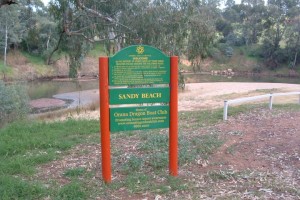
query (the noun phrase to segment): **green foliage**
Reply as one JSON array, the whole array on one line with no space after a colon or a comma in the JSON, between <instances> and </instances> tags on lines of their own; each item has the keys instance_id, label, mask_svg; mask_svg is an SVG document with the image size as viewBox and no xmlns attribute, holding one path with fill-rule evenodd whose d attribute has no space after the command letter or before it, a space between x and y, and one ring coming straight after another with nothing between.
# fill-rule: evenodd
<instances>
[{"instance_id":1,"label":"green foliage","mask_svg":"<svg viewBox=\"0 0 300 200\"><path fill-rule=\"evenodd\" d=\"M223 36L226 37L233 31L233 27L232 26L229 22L224 20L225 19L218 19L216 22L216 29L220 32L222 32Z\"/></svg>"},{"instance_id":2,"label":"green foliage","mask_svg":"<svg viewBox=\"0 0 300 200\"><path fill-rule=\"evenodd\" d=\"M0 26L0 45L1 55L3 52L6 57L5 53L7 53L9 48L11 44L17 44L21 41L22 37L22 31L24 28L24 23L20 22L19 18L21 17L21 13L19 9L14 6L9 6L4 9L0 8L0 19L1 17Z\"/></svg>"},{"instance_id":3,"label":"green foliage","mask_svg":"<svg viewBox=\"0 0 300 200\"><path fill-rule=\"evenodd\" d=\"M225 63L227 59L224 55L220 50L220 49L216 47L212 47L211 49L210 47L208 53L209 55L215 62L220 63Z\"/></svg>"},{"instance_id":4,"label":"green foliage","mask_svg":"<svg viewBox=\"0 0 300 200\"><path fill-rule=\"evenodd\" d=\"M244 38L234 33L230 33L230 35L229 33L225 39L225 43L226 42L231 45L238 46L240 46L245 45L245 41Z\"/></svg>"},{"instance_id":5,"label":"green foliage","mask_svg":"<svg viewBox=\"0 0 300 200\"><path fill-rule=\"evenodd\" d=\"M247 50L247 55L251 57L256 58L263 57L263 48L262 50L261 46L257 45L250 45L252 46L248 46L246 52Z\"/></svg>"},{"instance_id":6,"label":"green foliage","mask_svg":"<svg viewBox=\"0 0 300 200\"><path fill-rule=\"evenodd\" d=\"M45 63L45 62L41 56L31 54L27 52L24 52L23 50L22 55L26 57L30 62L31 63L35 65L44 65Z\"/></svg>"},{"instance_id":7,"label":"green foliage","mask_svg":"<svg viewBox=\"0 0 300 200\"><path fill-rule=\"evenodd\" d=\"M254 66L254 68L252 70L253 73L261 73L263 70L262 66L258 65L256 66Z\"/></svg>"},{"instance_id":8,"label":"green foliage","mask_svg":"<svg viewBox=\"0 0 300 200\"><path fill-rule=\"evenodd\" d=\"M12 67L5 65L1 62L0 63L0 78L2 75L2 79L4 80L8 77L11 77L13 75L13 71Z\"/></svg>"},{"instance_id":9,"label":"green foliage","mask_svg":"<svg viewBox=\"0 0 300 200\"><path fill-rule=\"evenodd\" d=\"M233 56L234 51L232 47L226 43L220 43L219 45L219 49L225 56L230 58L231 57Z\"/></svg>"},{"instance_id":10,"label":"green foliage","mask_svg":"<svg viewBox=\"0 0 300 200\"><path fill-rule=\"evenodd\" d=\"M88 55L93 57L98 58L100 56L107 56L106 52L105 51L104 44L100 43L96 43L92 49L93 50L89 51Z\"/></svg>"},{"instance_id":11,"label":"green foliage","mask_svg":"<svg viewBox=\"0 0 300 200\"><path fill-rule=\"evenodd\" d=\"M48 8L44 7L41 1L20 1L18 6L11 6L0 10L1 22L0 49L20 48L32 55L37 55L43 59L33 62L43 65L45 58L50 64L55 52L64 51L69 57L70 76L75 78L85 56L90 54L93 58L102 55L111 55L122 48L134 44L146 44L155 46L170 55L185 55L192 63L195 70L200 69L202 60L211 56L219 62L227 62L233 54L234 46L247 46L256 45L260 46L259 51L251 53L251 57L262 57L267 67L275 69L283 64L293 69L299 64L300 49L299 30L299 16L300 6L298 0L280 1L273 0L264 5L264 1L243 1L237 5L233 0L223 1L218 0L214 1L183 1L175 0L161 1L129 0L125 3L120 0L114 0L102 2L93 0L81 1L69 0L71 1L58 0L51 1ZM213 47L218 42L229 44L226 49L217 52ZM5 41L5 28L8 32L8 40ZM221 10L219 5L225 2L225 8ZM104 46L99 46L100 42Z\"/></svg>"},{"instance_id":12,"label":"green foliage","mask_svg":"<svg viewBox=\"0 0 300 200\"><path fill-rule=\"evenodd\" d=\"M15 84L7 85L2 81L0 79L0 103L1 101L0 108L0 127L4 125L5 123L14 121L15 120L22 119L26 117L29 110L28 104L29 100L29 98L26 92L26 88L23 86L19 84Z\"/></svg>"}]
</instances>

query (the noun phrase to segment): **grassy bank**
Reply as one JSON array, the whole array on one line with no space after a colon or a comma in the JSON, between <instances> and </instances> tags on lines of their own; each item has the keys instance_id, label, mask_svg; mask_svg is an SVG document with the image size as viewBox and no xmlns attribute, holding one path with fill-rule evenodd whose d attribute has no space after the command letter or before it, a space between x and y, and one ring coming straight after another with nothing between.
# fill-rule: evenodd
<instances>
[{"instance_id":1,"label":"grassy bank","mask_svg":"<svg viewBox=\"0 0 300 200\"><path fill-rule=\"evenodd\" d=\"M225 56L220 50L215 49L215 53L211 52L212 54L210 58L201 61L200 66L196 67L196 71L202 72L221 71L231 69L238 75L244 76L250 73L257 73L266 76L271 76L269 77L278 76L289 77L291 71L287 65L281 65L275 70L268 69L265 65L263 60L254 53L257 46L243 46L233 48L233 55L230 57ZM10 66L4 67L2 59L0 63L0 79L15 80L21 79L24 80L29 80L40 79L59 76L68 76L68 70L67 61L63 61L66 55L65 51L59 54L55 54L53 60L60 60L63 62L59 62L54 65L46 65L44 57L34 55L24 52L19 52L17 50L8 54ZM99 56L106 56L108 52L106 51L103 43L97 43L88 53L85 59L88 60L87 64L82 63L81 70L83 74L87 72L97 74L97 68L91 70L91 63L97 63ZM182 62L178 64L181 69L192 72L193 68L186 59L185 55L179 55ZM299 76L300 72L300 68L298 64L295 68L294 76Z\"/></svg>"},{"instance_id":2,"label":"grassy bank","mask_svg":"<svg viewBox=\"0 0 300 200\"><path fill-rule=\"evenodd\" d=\"M41 122L20 122L11 124L0 130L0 199L39 199L49 196L53 199L84 199L91 195L95 190L102 194L109 190L117 190L123 187L128 188L132 193L150 190L159 190L163 193L170 191L169 185L175 188L180 188L184 190L185 186L179 184L180 180L168 177L166 172L168 165L168 137L167 130L157 131L159 130L135 131L123 132L112 134L112 147L113 167L115 171L119 171L124 177L107 187L99 179L91 184L89 180L95 171L89 172L84 168L71 168L64 171L64 177L71 180L68 184L60 188L54 179L46 184L50 184L49 188L45 188L45 183L41 180L33 178L37 172L36 167L52 161L62 159L63 155L68 155L69 150L79 144L87 145L91 145L99 143L99 121L95 120L69 120L62 122L53 122L49 123ZM217 132L210 135L194 135L192 140L183 133L186 126L180 126L180 134L179 143L181 148L180 155L180 163L184 164L193 160L198 156L208 157L214 150L223 143L218 138ZM201 126L214 124L221 119L221 110L215 111L193 112L180 113L180 121L186 122L192 118L197 120L187 128L192 132L192 127L196 128L198 123ZM137 151L133 153L127 154L124 159L123 151L120 147L126 144L134 139ZM167 182L160 184L153 184L153 178L144 171L164 176ZM100 192L97 183L103 187ZM118 164L122 159L122 165ZM123 140L123 144L118 143Z\"/></svg>"},{"instance_id":3,"label":"grassy bank","mask_svg":"<svg viewBox=\"0 0 300 200\"><path fill-rule=\"evenodd\" d=\"M111 134L113 180L112 184L106 185L102 182L99 150L99 120L70 120L60 122L19 122L11 124L0 130L0 199L94 199L98 198L105 199L112 194L117 194L125 199L130 198L141 199L145 194L156 197L173 193L183 194L185 193L192 194L199 183L193 180L194 173L188 177L180 176L176 178L168 176L168 130L162 129L120 132ZM219 135L223 134L214 129L214 125L222 121L222 109L213 110L186 112L181 112L179 116L179 163L180 169L188 173L200 165L205 165L210 156L225 142ZM228 180L239 177L244 177L244 174L228 171L210 171L196 174L213 183L217 183L221 180ZM232 117L260 106L253 106L231 107L230 117ZM300 110L298 105L281 106L273 110ZM80 164L74 165L75 160Z\"/></svg>"},{"instance_id":4,"label":"grassy bank","mask_svg":"<svg viewBox=\"0 0 300 200\"><path fill-rule=\"evenodd\" d=\"M83 120L79 121L70 120L63 122L48 123L40 122L20 122L11 124L0 130L0 195L0 199L37 199L47 194L46 189L42 184L34 181L24 181L35 174L38 165L60 158L62 154L60 153L65 151L80 143L85 143L90 136L94 137L98 139L95 133L99 132L99 125L98 121L89 121Z\"/></svg>"}]
</instances>

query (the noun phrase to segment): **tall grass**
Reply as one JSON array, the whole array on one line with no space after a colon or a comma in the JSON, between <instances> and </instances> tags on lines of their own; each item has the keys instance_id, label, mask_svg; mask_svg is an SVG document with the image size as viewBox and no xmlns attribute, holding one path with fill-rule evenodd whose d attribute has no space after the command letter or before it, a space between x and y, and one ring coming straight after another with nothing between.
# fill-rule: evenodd
<instances>
[{"instance_id":1,"label":"tall grass","mask_svg":"<svg viewBox=\"0 0 300 200\"><path fill-rule=\"evenodd\" d=\"M1 77L0 78L4 78L2 79L10 77L14 74L13 73L12 67L5 65L4 64L2 60L0 60L0 76L3 76Z\"/></svg>"},{"instance_id":2,"label":"tall grass","mask_svg":"<svg viewBox=\"0 0 300 200\"><path fill-rule=\"evenodd\" d=\"M45 61L44 60L41 56L35 55L30 54L26 52L22 52L22 55L27 58L30 62L31 63L35 65L45 65Z\"/></svg>"}]
</instances>

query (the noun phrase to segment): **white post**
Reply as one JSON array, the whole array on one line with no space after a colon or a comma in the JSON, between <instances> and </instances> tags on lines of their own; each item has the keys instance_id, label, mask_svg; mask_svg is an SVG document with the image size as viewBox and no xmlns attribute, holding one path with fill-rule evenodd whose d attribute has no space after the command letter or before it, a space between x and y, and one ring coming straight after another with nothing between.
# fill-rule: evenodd
<instances>
[{"instance_id":1,"label":"white post","mask_svg":"<svg viewBox=\"0 0 300 200\"><path fill-rule=\"evenodd\" d=\"M273 96L271 92L269 99L269 109L272 110Z\"/></svg>"},{"instance_id":2,"label":"white post","mask_svg":"<svg viewBox=\"0 0 300 200\"><path fill-rule=\"evenodd\" d=\"M223 118L223 120L227 120L228 106L228 102L226 99L224 102Z\"/></svg>"}]
</instances>

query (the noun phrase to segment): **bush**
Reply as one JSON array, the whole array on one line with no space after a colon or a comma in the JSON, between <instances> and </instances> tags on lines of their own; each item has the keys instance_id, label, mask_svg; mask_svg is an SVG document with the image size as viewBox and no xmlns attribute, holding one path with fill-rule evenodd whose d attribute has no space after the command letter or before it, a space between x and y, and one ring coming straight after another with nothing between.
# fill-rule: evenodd
<instances>
[{"instance_id":1,"label":"bush","mask_svg":"<svg viewBox=\"0 0 300 200\"><path fill-rule=\"evenodd\" d=\"M229 58L233 56L233 51L234 51L233 49L229 44L225 43L220 43L219 45L219 49L223 54L224 55L227 57L229 57Z\"/></svg>"},{"instance_id":2,"label":"bush","mask_svg":"<svg viewBox=\"0 0 300 200\"><path fill-rule=\"evenodd\" d=\"M231 33L227 35L226 38L227 43L232 46L241 46L245 45L245 41L243 37L240 37L233 33Z\"/></svg>"},{"instance_id":3,"label":"bush","mask_svg":"<svg viewBox=\"0 0 300 200\"><path fill-rule=\"evenodd\" d=\"M254 73L261 73L263 70L262 66L258 65L256 66L252 69L253 74Z\"/></svg>"},{"instance_id":4,"label":"bush","mask_svg":"<svg viewBox=\"0 0 300 200\"><path fill-rule=\"evenodd\" d=\"M248 56L252 57L256 57L263 58L263 51L261 47L257 45L253 45L248 47L249 48L248 51Z\"/></svg>"},{"instance_id":5,"label":"bush","mask_svg":"<svg viewBox=\"0 0 300 200\"><path fill-rule=\"evenodd\" d=\"M29 108L28 104L29 100L28 94L26 93L26 89L24 86L17 84L6 85L3 81L0 80L0 103L1 101L0 108L0 127L1 127L6 123L11 122L15 120L24 118L28 115Z\"/></svg>"},{"instance_id":6,"label":"bush","mask_svg":"<svg viewBox=\"0 0 300 200\"><path fill-rule=\"evenodd\" d=\"M210 48L209 51L209 56L215 61L219 63L223 63L226 62L227 59L220 50L216 47L217 48Z\"/></svg>"}]
</instances>

